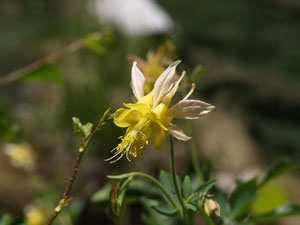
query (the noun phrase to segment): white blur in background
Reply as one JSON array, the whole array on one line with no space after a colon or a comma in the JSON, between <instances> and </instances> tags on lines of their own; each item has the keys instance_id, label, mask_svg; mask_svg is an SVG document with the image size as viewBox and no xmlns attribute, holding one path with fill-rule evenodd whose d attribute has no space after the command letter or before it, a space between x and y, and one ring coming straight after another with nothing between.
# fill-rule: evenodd
<instances>
[{"instance_id":1,"label":"white blur in background","mask_svg":"<svg viewBox=\"0 0 300 225\"><path fill-rule=\"evenodd\" d=\"M173 21L170 17L155 1L151 0L89 0L88 3L88 10L93 14L98 17L101 23L106 24L112 25L116 26L119 30L125 34L130 36L151 34L155 34L166 33L172 29L174 25Z\"/></svg>"}]
</instances>

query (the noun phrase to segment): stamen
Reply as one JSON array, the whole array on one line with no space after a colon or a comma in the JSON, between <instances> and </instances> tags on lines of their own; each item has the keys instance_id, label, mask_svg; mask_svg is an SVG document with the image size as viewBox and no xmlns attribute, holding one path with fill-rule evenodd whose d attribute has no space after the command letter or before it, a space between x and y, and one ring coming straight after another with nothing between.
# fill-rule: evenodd
<instances>
[{"instance_id":1,"label":"stamen","mask_svg":"<svg viewBox=\"0 0 300 225\"><path fill-rule=\"evenodd\" d=\"M188 94L181 100L186 100L191 96L194 91L196 87L196 84L194 83L192 83L192 87Z\"/></svg>"},{"instance_id":2,"label":"stamen","mask_svg":"<svg viewBox=\"0 0 300 225\"><path fill-rule=\"evenodd\" d=\"M121 143L115 148L111 151L114 155L108 159L104 160L106 161L110 161L110 163L114 163L120 159L125 155L126 155L126 157L129 162L131 161L130 156L137 157L142 150L149 144L149 141L147 137L144 133L144 132L148 127L150 124L150 120L146 119L144 119L139 121L136 125L127 129L125 136L118 137L121 139Z\"/></svg>"}]
</instances>

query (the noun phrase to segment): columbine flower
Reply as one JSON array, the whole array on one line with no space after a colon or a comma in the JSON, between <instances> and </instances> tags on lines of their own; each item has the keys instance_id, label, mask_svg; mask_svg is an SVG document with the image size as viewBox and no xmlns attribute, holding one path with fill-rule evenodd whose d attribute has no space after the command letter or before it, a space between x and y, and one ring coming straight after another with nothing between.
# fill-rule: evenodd
<instances>
[{"instance_id":1,"label":"columbine flower","mask_svg":"<svg viewBox=\"0 0 300 225\"><path fill-rule=\"evenodd\" d=\"M145 78L143 74L139 69L136 62L133 63L132 70L132 85L133 93L137 100L137 103L131 104L124 104L127 109L122 108L117 110L114 115L114 122L118 127L127 128L125 135L121 137L120 136L121 142L117 147L113 149L114 155L106 160L111 160L112 163L118 160L125 155L130 162L129 154L136 158L141 151L145 149L149 144L152 135L153 133L154 145L156 149L160 149L165 141L166 137L164 132L167 132L179 140L186 141L190 139L179 127L171 123L173 118L188 119L196 119L210 112L215 107L200 100L187 100L190 96L195 88L195 84L193 84L191 90L183 99L173 106L169 108L170 101L175 94L186 72L183 72L179 79L175 83L175 70L180 61L176 61L167 68L159 77L155 83L152 91L148 94L144 96L144 92Z\"/></svg>"}]
</instances>

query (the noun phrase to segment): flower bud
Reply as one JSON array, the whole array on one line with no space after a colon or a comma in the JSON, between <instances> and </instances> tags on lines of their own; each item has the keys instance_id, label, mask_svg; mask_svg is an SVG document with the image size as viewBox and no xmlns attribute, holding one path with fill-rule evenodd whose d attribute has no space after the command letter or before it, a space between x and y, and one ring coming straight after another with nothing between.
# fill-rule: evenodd
<instances>
[{"instance_id":1,"label":"flower bud","mask_svg":"<svg viewBox=\"0 0 300 225\"><path fill-rule=\"evenodd\" d=\"M213 218L218 217L220 217L220 205L217 203L218 202L212 199L206 198L204 204L204 209L207 215L208 215Z\"/></svg>"}]
</instances>

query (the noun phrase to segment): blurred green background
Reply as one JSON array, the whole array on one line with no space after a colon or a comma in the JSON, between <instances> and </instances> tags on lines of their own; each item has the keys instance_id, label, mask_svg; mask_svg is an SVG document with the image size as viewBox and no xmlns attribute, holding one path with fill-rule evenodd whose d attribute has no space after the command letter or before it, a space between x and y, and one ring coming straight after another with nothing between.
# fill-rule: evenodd
<instances>
[{"instance_id":1,"label":"blurred green background","mask_svg":"<svg viewBox=\"0 0 300 225\"><path fill-rule=\"evenodd\" d=\"M0 86L0 213L10 213L14 218L21 219L26 212L26 205L47 203L49 208L55 205L71 172L80 140L79 135L73 133L71 117L75 116L86 122L96 122L106 108L111 105L115 111L122 103L131 101L129 55L146 58L148 50L154 51L168 40L176 47L176 58L184 61L179 69L186 69L189 73L197 65L209 66L205 74L199 81L195 95L217 107L212 113L198 121L193 122L200 159L203 163L212 165L214 176L219 179L220 187L230 193L235 179L261 175L270 164L281 158L290 157L300 162L300 23L300 3L296 0L223 0L168 0L146 1L145 6L132 11L137 1L127 1L126 7L114 0L106 10L113 14L105 13L96 7L97 1L70 0L58 1L26 0L1 0L0 5L0 78L35 61L48 54L59 51L69 44L97 31L109 30L103 39L91 46L66 55L39 74L51 73L50 79L22 79ZM72 193L79 202L70 208L81 212L76 224L111 224L104 209L89 202L89 197L107 181L106 176L139 169L156 176L160 169L168 170L167 149L159 151L147 149L141 158L129 163L124 159L113 165L103 161L118 142L118 138L124 131L116 127L111 123L93 142L85 157ZM292 200L300 204L300 178L297 172L278 180L266 193L275 192L267 199L273 199L276 195L279 203ZM8 142L27 143L31 146L34 168L27 170L21 165L14 165L5 151ZM184 174L190 167L187 145L176 141L179 173ZM152 3L168 22L165 27L146 29L148 23L164 24L156 13L149 8L148 3ZM112 19L108 15L128 15L129 28ZM280 221L275 224L300 224L299 217ZM139 220L130 214L128 220L133 224L140 224ZM253 211L264 211L262 202ZM60 224L73 224L66 217ZM137 19L139 13L151 16ZM132 215L138 210L133 208ZM130 27L132 31L126 32Z\"/></svg>"}]
</instances>

